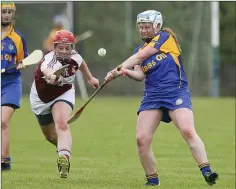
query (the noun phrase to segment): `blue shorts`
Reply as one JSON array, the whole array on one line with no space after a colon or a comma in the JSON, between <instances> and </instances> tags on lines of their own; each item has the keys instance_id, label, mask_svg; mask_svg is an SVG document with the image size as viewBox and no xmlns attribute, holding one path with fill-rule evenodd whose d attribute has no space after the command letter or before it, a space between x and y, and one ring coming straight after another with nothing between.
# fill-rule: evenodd
<instances>
[{"instance_id":1,"label":"blue shorts","mask_svg":"<svg viewBox=\"0 0 236 189\"><path fill-rule=\"evenodd\" d=\"M150 97L148 97L144 96L142 100L141 104L137 113L138 114L142 111L153 109L157 109L162 110L163 114L162 121L166 123L172 122L171 121L171 119L169 115L169 110L175 110L179 108L187 108L191 110L192 110L192 106L191 97L189 92L186 88L186 90L182 90L179 94L180 95L173 95L173 97L164 98L166 97L160 98L155 98L154 96Z\"/></svg>"},{"instance_id":2,"label":"blue shorts","mask_svg":"<svg viewBox=\"0 0 236 189\"><path fill-rule=\"evenodd\" d=\"M3 106L5 105L13 107L15 109L20 108L20 101L22 96L22 92L21 77L10 74L4 75L3 73L1 80L1 106Z\"/></svg>"}]
</instances>

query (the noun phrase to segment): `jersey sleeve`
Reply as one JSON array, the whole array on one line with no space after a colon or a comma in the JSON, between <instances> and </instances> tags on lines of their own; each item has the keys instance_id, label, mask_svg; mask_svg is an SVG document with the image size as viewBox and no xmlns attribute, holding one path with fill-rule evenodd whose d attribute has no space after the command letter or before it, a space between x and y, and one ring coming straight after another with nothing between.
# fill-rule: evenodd
<instances>
[{"instance_id":1,"label":"jersey sleeve","mask_svg":"<svg viewBox=\"0 0 236 189\"><path fill-rule=\"evenodd\" d=\"M173 53L180 54L179 50L178 49L177 45L173 37L167 32L160 32L157 36L153 38L153 40L147 45L155 48L158 50L158 51L166 53Z\"/></svg>"},{"instance_id":2,"label":"jersey sleeve","mask_svg":"<svg viewBox=\"0 0 236 189\"><path fill-rule=\"evenodd\" d=\"M135 54L141 49L144 44L139 45L138 48L137 46L133 52L133 54Z\"/></svg>"},{"instance_id":3,"label":"jersey sleeve","mask_svg":"<svg viewBox=\"0 0 236 189\"><path fill-rule=\"evenodd\" d=\"M160 51L161 51L162 48L166 46L166 43L168 43L170 38L170 34L166 32L162 32L160 33L152 39L152 41L147 45L150 46L151 46L155 48Z\"/></svg>"},{"instance_id":4,"label":"jersey sleeve","mask_svg":"<svg viewBox=\"0 0 236 189\"><path fill-rule=\"evenodd\" d=\"M41 72L43 72L47 67L48 69L48 61L45 60L45 57L42 61L40 68Z\"/></svg>"},{"instance_id":5,"label":"jersey sleeve","mask_svg":"<svg viewBox=\"0 0 236 189\"><path fill-rule=\"evenodd\" d=\"M139 48L138 46L133 52L133 54L136 54L138 52Z\"/></svg>"},{"instance_id":6,"label":"jersey sleeve","mask_svg":"<svg viewBox=\"0 0 236 189\"><path fill-rule=\"evenodd\" d=\"M19 62L28 56L28 50L26 41L24 37L25 36L20 35L21 40L20 40L16 43L19 43L15 45L17 45L17 53L16 60L17 64Z\"/></svg>"},{"instance_id":7,"label":"jersey sleeve","mask_svg":"<svg viewBox=\"0 0 236 189\"><path fill-rule=\"evenodd\" d=\"M78 67L80 67L83 61L83 60L80 54L79 54L75 51L73 51L73 54L71 58L78 64Z\"/></svg>"}]
</instances>

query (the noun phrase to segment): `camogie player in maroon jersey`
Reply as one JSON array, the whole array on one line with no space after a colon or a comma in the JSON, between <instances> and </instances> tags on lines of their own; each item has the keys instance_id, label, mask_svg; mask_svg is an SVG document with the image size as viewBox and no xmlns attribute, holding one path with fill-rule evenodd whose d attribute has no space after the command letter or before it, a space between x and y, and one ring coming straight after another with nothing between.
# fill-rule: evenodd
<instances>
[{"instance_id":1,"label":"camogie player in maroon jersey","mask_svg":"<svg viewBox=\"0 0 236 189\"><path fill-rule=\"evenodd\" d=\"M61 178L67 178L70 167L70 158L72 142L72 138L69 125L66 123L72 112L73 107L75 103L75 92L73 82L75 78L75 72L79 69L85 77L90 85L95 88L98 88L99 84L98 79L94 78L88 68L86 63L78 53L74 49L75 38L72 32L65 30L56 31L53 41L54 45L54 49L46 54L34 74L34 81L31 88L30 97L31 106L32 110L36 116L43 133L48 141L56 146L58 150L58 168ZM59 78L56 78L55 71L67 64L69 65L61 75Z\"/></svg>"}]
</instances>

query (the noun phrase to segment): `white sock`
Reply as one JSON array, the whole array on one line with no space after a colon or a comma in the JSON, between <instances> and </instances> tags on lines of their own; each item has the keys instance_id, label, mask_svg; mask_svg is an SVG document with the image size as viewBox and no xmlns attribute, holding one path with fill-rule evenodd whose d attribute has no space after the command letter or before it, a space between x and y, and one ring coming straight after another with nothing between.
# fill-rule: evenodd
<instances>
[{"instance_id":1,"label":"white sock","mask_svg":"<svg viewBox=\"0 0 236 189\"><path fill-rule=\"evenodd\" d=\"M71 155L69 150L65 149L60 149L62 150L58 150L58 154L59 156L62 155L67 155L65 156L69 157L70 160L70 155Z\"/></svg>"}]
</instances>

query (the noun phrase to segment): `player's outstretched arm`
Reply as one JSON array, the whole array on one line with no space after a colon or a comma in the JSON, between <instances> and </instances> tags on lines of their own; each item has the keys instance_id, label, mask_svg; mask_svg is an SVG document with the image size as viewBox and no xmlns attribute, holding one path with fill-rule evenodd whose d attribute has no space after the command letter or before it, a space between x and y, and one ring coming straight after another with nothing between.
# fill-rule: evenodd
<instances>
[{"instance_id":1,"label":"player's outstretched arm","mask_svg":"<svg viewBox=\"0 0 236 189\"><path fill-rule=\"evenodd\" d=\"M79 69L82 73L84 77L88 80L89 80L93 77L85 61L83 60L82 59L82 63L80 67L79 68Z\"/></svg>"},{"instance_id":2,"label":"player's outstretched arm","mask_svg":"<svg viewBox=\"0 0 236 189\"><path fill-rule=\"evenodd\" d=\"M57 80L56 75L54 75L55 70L54 70L51 68L47 68L42 71L44 75L45 79L48 84L56 85L57 84Z\"/></svg>"},{"instance_id":3,"label":"player's outstretched arm","mask_svg":"<svg viewBox=\"0 0 236 189\"><path fill-rule=\"evenodd\" d=\"M120 65L124 68L126 68L131 69L132 68L136 65L140 65L139 64L150 56L158 52L158 50L153 47L147 46L145 48L141 50L137 53L133 55L126 60Z\"/></svg>"},{"instance_id":4,"label":"player's outstretched arm","mask_svg":"<svg viewBox=\"0 0 236 189\"><path fill-rule=\"evenodd\" d=\"M117 67L111 71L107 73L107 77L106 75L105 80L111 80L117 77L118 76L122 75L122 72L118 70L122 69L121 68L125 69L130 69L136 66L137 65L141 65L139 64L150 56L158 52L159 51L155 48L150 46L146 46L146 47L130 57L125 61ZM138 77L138 81L140 81L142 79ZM133 78L133 79L137 80L134 78Z\"/></svg>"},{"instance_id":5,"label":"player's outstretched arm","mask_svg":"<svg viewBox=\"0 0 236 189\"><path fill-rule=\"evenodd\" d=\"M97 79L94 77L92 75L85 61L83 59L81 66L80 65L79 69L82 73L85 78L86 78L88 82L93 88L97 88L99 87L99 83L98 79Z\"/></svg>"}]
</instances>

